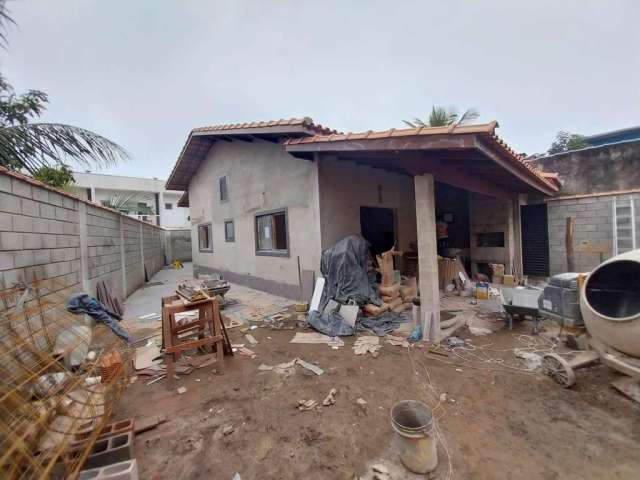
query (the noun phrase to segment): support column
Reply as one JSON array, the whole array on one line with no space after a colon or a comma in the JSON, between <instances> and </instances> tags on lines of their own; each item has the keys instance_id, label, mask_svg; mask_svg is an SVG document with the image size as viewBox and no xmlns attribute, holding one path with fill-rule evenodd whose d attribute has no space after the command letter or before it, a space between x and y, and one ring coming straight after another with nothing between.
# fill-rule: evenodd
<instances>
[{"instance_id":1,"label":"support column","mask_svg":"<svg viewBox=\"0 0 640 480\"><path fill-rule=\"evenodd\" d=\"M126 267L127 269L126 260L126 250L125 246L124 225L124 215L119 215L120 235L120 249L121 263L122 285L122 298L123 300L127 298L127 286Z\"/></svg>"},{"instance_id":2,"label":"support column","mask_svg":"<svg viewBox=\"0 0 640 480\"><path fill-rule=\"evenodd\" d=\"M418 248L419 283L423 332L423 339L438 341L441 332L440 321L440 296L438 278L435 203L434 179L431 173L414 177L416 210L416 217Z\"/></svg>"},{"instance_id":3,"label":"support column","mask_svg":"<svg viewBox=\"0 0 640 480\"><path fill-rule=\"evenodd\" d=\"M526 204L526 195L520 194L514 199L513 215L514 241L515 239L514 251L515 273L518 278L521 278L523 274L522 239L521 218L521 205Z\"/></svg>"},{"instance_id":4,"label":"support column","mask_svg":"<svg viewBox=\"0 0 640 480\"><path fill-rule=\"evenodd\" d=\"M91 295L89 282L88 263L88 237L87 214L87 205L83 202L78 202L78 216L80 251L80 278L83 290L87 293Z\"/></svg>"}]
</instances>

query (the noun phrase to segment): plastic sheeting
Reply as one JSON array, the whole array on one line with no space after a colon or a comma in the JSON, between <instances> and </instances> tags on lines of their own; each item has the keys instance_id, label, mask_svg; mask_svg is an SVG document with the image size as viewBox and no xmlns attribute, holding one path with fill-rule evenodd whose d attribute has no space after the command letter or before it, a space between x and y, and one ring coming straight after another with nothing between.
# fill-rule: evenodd
<instances>
[{"instance_id":1,"label":"plastic sheeting","mask_svg":"<svg viewBox=\"0 0 640 480\"><path fill-rule=\"evenodd\" d=\"M322 333L331 336L341 336L354 335L355 328L347 324L339 311L339 306L334 309L325 311L328 302L332 299L341 304L352 304L363 305L369 303L381 306L383 303L376 290L375 277L368 274L367 265L369 244L364 238L358 235L352 235L344 238L322 253L321 262L321 272L325 280L325 284L318 311L310 311L308 321L311 326ZM380 336L388 332L397 329L400 324L408 320L405 315L393 312L386 312L378 317L364 317L359 313L356 323L356 328L360 326L373 331Z\"/></svg>"}]
</instances>

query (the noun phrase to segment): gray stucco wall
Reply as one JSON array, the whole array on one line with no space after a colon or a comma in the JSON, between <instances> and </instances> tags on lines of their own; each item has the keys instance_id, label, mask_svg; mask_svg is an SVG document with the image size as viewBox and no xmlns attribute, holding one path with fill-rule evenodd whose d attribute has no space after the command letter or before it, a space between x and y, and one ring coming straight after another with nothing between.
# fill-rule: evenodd
<instances>
[{"instance_id":1,"label":"gray stucco wall","mask_svg":"<svg viewBox=\"0 0 640 480\"><path fill-rule=\"evenodd\" d=\"M0 171L0 289L10 287L18 282L44 281L45 288L50 291L69 290L64 294L84 290L95 296L97 282L104 281L111 287L112 294L122 299L143 284L142 266L143 238L146 251L144 261L150 277L164 265L164 230L119 214Z\"/></svg>"},{"instance_id":2,"label":"gray stucco wall","mask_svg":"<svg viewBox=\"0 0 640 480\"><path fill-rule=\"evenodd\" d=\"M191 230L168 230L166 236L166 243L167 259L169 263L174 260L178 260L182 262L188 262L192 261Z\"/></svg>"},{"instance_id":3,"label":"gray stucco wall","mask_svg":"<svg viewBox=\"0 0 640 480\"><path fill-rule=\"evenodd\" d=\"M302 269L319 271L320 248L318 195L318 170L315 162L295 158L285 152L282 145L258 140L249 143L240 141L226 142L216 142L190 183L189 194L194 272L219 272L230 280L291 298L298 298L298 278L297 259L299 255ZM286 208L288 217L289 257L262 256L256 255L255 232L255 214L281 208ZM198 242L198 224L212 223L213 252L200 252ZM225 202L220 202L219 187L219 177L227 175L229 199ZM235 242L225 242L224 225L225 220L234 220Z\"/></svg>"},{"instance_id":4,"label":"gray stucco wall","mask_svg":"<svg viewBox=\"0 0 640 480\"><path fill-rule=\"evenodd\" d=\"M640 141L636 141L568 152L538 159L531 163L545 171L558 173L563 185L558 195L564 196L610 192L640 188Z\"/></svg>"},{"instance_id":5,"label":"gray stucco wall","mask_svg":"<svg viewBox=\"0 0 640 480\"><path fill-rule=\"evenodd\" d=\"M354 162L322 157L319 163L320 206L322 241L322 250L348 235L361 233L360 207L377 207L390 208L395 211L396 225L397 249L408 250L410 242L417 241L414 184L412 177L389 172L364 165L358 165Z\"/></svg>"}]
</instances>

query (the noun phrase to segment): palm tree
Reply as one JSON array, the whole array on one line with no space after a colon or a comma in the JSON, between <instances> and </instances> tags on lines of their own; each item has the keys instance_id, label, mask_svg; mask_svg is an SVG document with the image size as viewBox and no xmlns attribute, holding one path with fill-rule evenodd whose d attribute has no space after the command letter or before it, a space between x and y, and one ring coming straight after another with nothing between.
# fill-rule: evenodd
<instances>
[{"instance_id":1,"label":"palm tree","mask_svg":"<svg viewBox=\"0 0 640 480\"><path fill-rule=\"evenodd\" d=\"M433 106L429 118L426 122L419 118L416 118L412 121L403 120L404 123L412 128L427 127L432 127L447 126L453 124L461 125L479 117L479 112L475 109L471 108L466 110L461 116L458 115L457 110L453 107L446 108L439 106Z\"/></svg>"},{"instance_id":2,"label":"palm tree","mask_svg":"<svg viewBox=\"0 0 640 480\"><path fill-rule=\"evenodd\" d=\"M20 95L15 94L14 90L0 73L0 165L13 170L25 170L33 174L43 167L63 166L68 158L81 167L106 167L128 158L126 150L110 140L91 131L75 126L57 123L34 122L44 111L48 102L47 94L38 90L30 90ZM6 0L0 0L0 46L5 47L7 43L6 30L8 24L15 24L6 6Z\"/></svg>"}]
</instances>

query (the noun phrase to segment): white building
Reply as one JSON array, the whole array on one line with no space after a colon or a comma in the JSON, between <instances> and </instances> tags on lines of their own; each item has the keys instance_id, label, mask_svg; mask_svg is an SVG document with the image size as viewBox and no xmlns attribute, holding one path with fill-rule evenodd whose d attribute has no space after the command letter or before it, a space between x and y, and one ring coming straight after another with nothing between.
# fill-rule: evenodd
<instances>
[{"instance_id":1,"label":"white building","mask_svg":"<svg viewBox=\"0 0 640 480\"><path fill-rule=\"evenodd\" d=\"M75 194L85 199L109 206L127 215L170 229L190 229L189 208L178 207L178 201L184 192L165 189L165 180L104 174L73 172L75 183L72 188Z\"/></svg>"}]
</instances>

